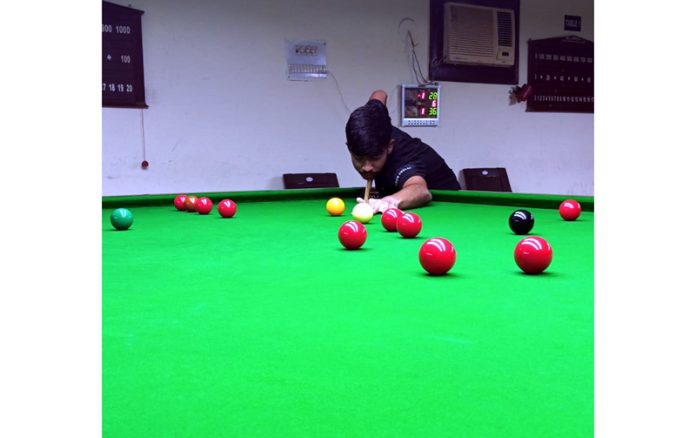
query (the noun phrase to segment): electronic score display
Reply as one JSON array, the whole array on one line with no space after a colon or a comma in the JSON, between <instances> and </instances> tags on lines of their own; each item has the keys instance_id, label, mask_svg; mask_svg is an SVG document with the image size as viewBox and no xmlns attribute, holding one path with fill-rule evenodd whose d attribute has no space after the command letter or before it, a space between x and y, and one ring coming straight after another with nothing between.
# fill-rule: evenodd
<instances>
[{"instance_id":1,"label":"electronic score display","mask_svg":"<svg viewBox=\"0 0 696 438\"><path fill-rule=\"evenodd\" d=\"M102 6L102 107L131 108L147 108L145 97L143 65L142 32L141 17L145 12L138 10L103 1Z\"/></svg>"},{"instance_id":2,"label":"electronic score display","mask_svg":"<svg viewBox=\"0 0 696 438\"><path fill-rule=\"evenodd\" d=\"M402 84L401 91L401 126L405 127L426 126L439 126L440 110L440 84L413 85L407 84Z\"/></svg>"}]
</instances>

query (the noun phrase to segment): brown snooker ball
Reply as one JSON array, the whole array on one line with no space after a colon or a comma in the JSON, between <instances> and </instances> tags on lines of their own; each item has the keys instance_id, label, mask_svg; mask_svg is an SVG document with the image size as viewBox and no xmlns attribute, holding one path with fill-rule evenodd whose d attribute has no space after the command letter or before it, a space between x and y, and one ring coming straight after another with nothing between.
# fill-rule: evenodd
<instances>
[{"instance_id":1,"label":"brown snooker ball","mask_svg":"<svg viewBox=\"0 0 696 438\"><path fill-rule=\"evenodd\" d=\"M189 195L186 200L185 204L187 212L197 212L196 205L196 204L198 197L194 195Z\"/></svg>"}]
</instances>

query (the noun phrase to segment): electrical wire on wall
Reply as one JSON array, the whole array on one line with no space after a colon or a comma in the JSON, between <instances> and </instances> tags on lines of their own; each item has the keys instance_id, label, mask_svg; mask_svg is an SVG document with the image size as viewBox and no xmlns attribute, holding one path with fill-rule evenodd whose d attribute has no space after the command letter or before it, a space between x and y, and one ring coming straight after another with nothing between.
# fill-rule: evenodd
<instances>
[{"instance_id":1,"label":"electrical wire on wall","mask_svg":"<svg viewBox=\"0 0 696 438\"><path fill-rule=\"evenodd\" d=\"M398 29L398 33L401 40L405 45L408 55L408 63L415 79L420 85L431 84L435 82L426 79L422 71L421 66L416 53L416 49L417 45L414 40L411 30L406 30L405 35L402 35L402 26L407 22L411 22L415 27L415 20L409 17L405 17L399 22ZM390 113L398 112L399 104L397 94L401 86L397 84L389 91L388 108ZM349 115L352 111L346 102L337 78L331 71L326 71L333 80L342 102L343 106Z\"/></svg>"},{"instance_id":2,"label":"electrical wire on wall","mask_svg":"<svg viewBox=\"0 0 696 438\"><path fill-rule=\"evenodd\" d=\"M414 40L411 30L407 30L405 36L402 36L402 27L405 23L411 21L415 26L415 20L409 17L405 17L400 22L398 28L399 36L406 46L409 53L409 61L411 69L417 82L422 85L425 84L432 84L433 82L425 78L423 73L415 50L417 45Z\"/></svg>"},{"instance_id":3,"label":"electrical wire on wall","mask_svg":"<svg viewBox=\"0 0 696 438\"><path fill-rule=\"evenodd\" d=\"M345 101L344 96L340 88L338 81L334 75L331 71L328 71L328 75L333 79L336 87L339 93L341 100L342 103L348 114L352 113Z\"/></svg>"},{"instance_id":4,"label":"electrical wire on wall","mask_svg":"<svg viewBox=\"0 0 696 438\"><path fill-rule=\"evenodd\" d=\"M337 79L331 71L328 71L328 75L333 79L337 90L339 94L344 108L349 115L352 111L348 106L346 102ZM397 85L392 88L388 94L388 96L395 96L399 89L399 85ZM390 113L397 110L398 104L394 104L397 105L392 108L394 109L389 109ZM391 98L388 99L388 104L392 102L396 102L398 100Z\"/></svg>"}]
</instances>

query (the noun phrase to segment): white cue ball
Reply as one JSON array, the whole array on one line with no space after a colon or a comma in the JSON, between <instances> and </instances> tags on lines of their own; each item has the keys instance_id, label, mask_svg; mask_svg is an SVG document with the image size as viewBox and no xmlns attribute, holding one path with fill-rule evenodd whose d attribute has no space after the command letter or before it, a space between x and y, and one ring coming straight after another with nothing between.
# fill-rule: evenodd
<instances>
[{"instance_id":1,"label":"white cue ball","mask_svg":"<svg viewBox=\"0 0 696 438\"><path fill-rule=\"evenodd\" d=\"M373 216L373 212L371 207L366 203L358 203L352 210L352 215L354 219L362 223L367 223L371 220Z\"/></svg>"}]
</instances>

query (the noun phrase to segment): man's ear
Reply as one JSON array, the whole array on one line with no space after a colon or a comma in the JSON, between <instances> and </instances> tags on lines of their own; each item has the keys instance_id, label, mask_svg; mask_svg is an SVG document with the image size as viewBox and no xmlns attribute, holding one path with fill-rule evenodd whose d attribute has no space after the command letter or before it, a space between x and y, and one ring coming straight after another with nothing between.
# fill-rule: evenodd
<instances>
[{"instance_id":1,"label":"man's ear","mask_svg":"<svg viewBox=\"0 0 696 438\"><path fill-rule=\"evenodd\" d=\"M387 150L387 154L390 154L392 151L394 147L395 141L394 139L390 139L389 143L386 150Z\"/></svg>"}]
</instances>

